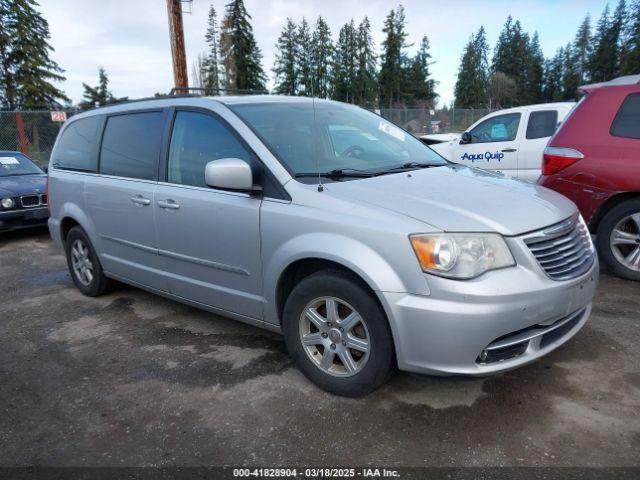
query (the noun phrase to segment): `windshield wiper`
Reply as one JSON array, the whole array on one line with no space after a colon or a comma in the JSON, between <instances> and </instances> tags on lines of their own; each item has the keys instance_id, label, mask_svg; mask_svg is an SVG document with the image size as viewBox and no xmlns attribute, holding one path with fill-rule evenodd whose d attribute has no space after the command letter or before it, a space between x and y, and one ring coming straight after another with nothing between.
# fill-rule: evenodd
<instances>
[{"instance_id":1,"label":"windshield wiper","mask_svg":"<svg viewBox=\"0 0 640 480\"><path fill-rule=\"evenodd\" d=\"M312 172L296 173L295 177L299 178L306 177L313 177L342 178L364 178L371 177L376 175L376 173L364 170L360 170L348 168L344 169L335 169L328 172Z\"/></svg>"},{"instance_id":2,"label":"windshield wiper","mask_svg":"<svg viewBox=\"0 0 640 480\"><path fill-rule=\"evenodd\" d=\"M424 163L416 162L407 162L407 163L378 172L376 173L379 174L392 173L394 172L413 169L428 168L432 167L441 166L445 164Z\"/></svg>"}]
</instances>

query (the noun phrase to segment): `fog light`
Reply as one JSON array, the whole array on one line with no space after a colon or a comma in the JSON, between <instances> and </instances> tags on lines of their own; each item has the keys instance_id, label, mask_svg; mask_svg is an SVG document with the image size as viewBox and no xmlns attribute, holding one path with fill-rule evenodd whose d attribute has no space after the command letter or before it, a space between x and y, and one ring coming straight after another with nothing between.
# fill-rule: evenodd
<instances>
[{"instance_id":1,"label":"fog light","mask_svg":"<svg viewBox=\"0 0 640 480\"><path fill-rule=\"evenodd\" d=\"M0 202L0 204L3 208L8 209L12 208L14 205L14 200L11 198L3 198Z\"/></svg>"}]
</instances>

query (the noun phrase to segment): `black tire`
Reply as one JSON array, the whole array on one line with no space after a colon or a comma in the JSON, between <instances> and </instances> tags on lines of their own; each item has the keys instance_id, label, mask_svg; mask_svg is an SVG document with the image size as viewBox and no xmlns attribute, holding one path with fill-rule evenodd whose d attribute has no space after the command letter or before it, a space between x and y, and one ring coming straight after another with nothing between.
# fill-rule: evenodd
<instances>
[{"instance_id":1,"label":"black tire","mask_svg":"<svg viewBox=\"0 0 640 480\"><path fill-rule=\"evenodd\" d=\"M283 315L283 332L287 348L294 363L306 377L324 390L337 395L352 397L364 396L380 387L390 376L394 369L395 359L392 336L386 316L376 300L358 278L340 270L323 270L307 277L297 284L286 300ZM341 301L346 302L356 310L366 325L370 347L368 357L359 371L347 377L334 376L324 371L313 361L303 345L300 334L300 325L302 314L309 303L321 297L335 297Z\"/></svg>"},{"instance_id":2,"label":"black tire","mask_svg":"<svg viewBox=\"0 0 640 480\"><path fill-rule=\"evenodd\" d=\"M65 245L65 249L69 271L73 281L82 294L91 297L95 297L100 296L108 292L112 289L114 282L105 276L97 255L87 235L81 227L77 226L71 229L66 238ZM72 249L74 244L78 239L85 244L88 249L88 255L93 267L93 278L87 285L79 278L74 269L72 261Z\"/></svg>"},{"instance_id":3,"label":"black tire","mask_svg":"<svg viewBox=\"0 0 640 480\"><path fill-rule=\"evenodd\" d=\"M628 280L640 281L640 271L634 270L621 263L616 257L611 246L610 239L613 231L621 220L633 214L640 214L640 198L636 198L624 202L611 209L603 218L598 228L596 242L597 248L601 259L613 274ZM636 233L640 234L640 229Z\"/></svg>"}]
</instances>

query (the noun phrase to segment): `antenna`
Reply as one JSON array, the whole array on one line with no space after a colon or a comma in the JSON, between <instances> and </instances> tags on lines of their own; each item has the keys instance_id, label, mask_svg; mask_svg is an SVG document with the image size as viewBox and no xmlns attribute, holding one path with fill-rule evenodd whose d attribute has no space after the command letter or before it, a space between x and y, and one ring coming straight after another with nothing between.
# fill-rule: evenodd
<instances>
[{"instance_id":1,"label":"antenna","mask_svg":"<svg viewBox=\"0 0 640 480\"><path fill-rule=\"evenodd\" d=\"M316 165L318 176L318 184L317 188L318 192L324 192L324 187L322 181L320 169L318 149L317 138L318 137L317 132L314 132L314 141L316 161ZM315 97L314 93L313 82L311 87L312 93L312 99L313 115L314 131L317 130L316 112L315 101Z\"/></svg>"}]
</instances>

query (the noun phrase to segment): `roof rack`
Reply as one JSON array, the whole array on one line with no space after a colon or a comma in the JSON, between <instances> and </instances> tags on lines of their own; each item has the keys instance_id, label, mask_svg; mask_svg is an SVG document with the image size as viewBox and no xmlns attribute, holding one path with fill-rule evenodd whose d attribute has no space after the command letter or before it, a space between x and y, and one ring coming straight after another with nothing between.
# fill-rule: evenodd
<instances>
[{"instance_id":1,"label":"roof rack","mask_svg":"<svg viewBox=\"0 0 640 480\"><path fill-rule=\"evenodd\" d=\"M190 95L192 96L205 95L262 95L269 94L269 91L265 89L246 89L224 88L215 88L193 87L173 87L169 93L169 96ZM192 91L200 93L194 94L188 93Z\"/></svg>"}]
</instances>

